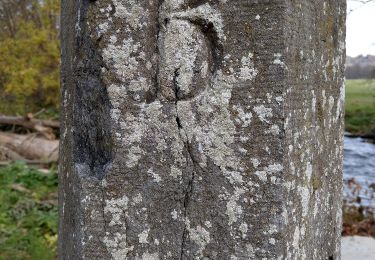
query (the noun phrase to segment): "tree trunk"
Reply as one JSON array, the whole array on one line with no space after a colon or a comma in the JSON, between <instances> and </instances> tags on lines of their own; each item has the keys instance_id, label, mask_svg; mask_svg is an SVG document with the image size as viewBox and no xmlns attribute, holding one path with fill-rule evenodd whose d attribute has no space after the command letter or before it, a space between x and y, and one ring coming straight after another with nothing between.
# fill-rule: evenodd
<instances>
[{"instance_id":1,"label":"tree trunk","mask_svg":"<svg viewBox=\"0 0 375 260\"><path fill-rule=\"evenodd\" d=\"M100 1L62 0L62 138L60 154L60 212L59 259L327 259L339 259L341 220L342 154L343 128L343 69L345 50L345 1L238 0L234 1L158 0L138 1L106 0Z\"/></svg>"}]
</instances>

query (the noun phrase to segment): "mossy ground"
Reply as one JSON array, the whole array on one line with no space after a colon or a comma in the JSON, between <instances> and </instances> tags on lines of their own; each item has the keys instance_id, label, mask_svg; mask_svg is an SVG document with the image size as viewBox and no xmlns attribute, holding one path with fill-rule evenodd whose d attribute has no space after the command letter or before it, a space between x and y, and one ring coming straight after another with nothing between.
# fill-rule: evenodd
<instances>
[{"instance_id":1,"label":"mossy ground","mask_svg":"<svg viewBox=\"0 0 375 260\"><path fill-rule=\"evenodd\" d=\"M375 136L375 80L346 80L346 94L345 117L345 127L346 131L356 135Z\"/></svg>"},{"instance_id":2,"label":"mossy ground","mask_svg":"<svg viewBox=\"0 0 375 260\"><path fill-rule=\"evenodd\" d=\"M57 219L58 215L57 204L57 175L56 170L51 170L51 173L46 174L20 163L15 163L9 166L0 168L0 260L34 259L37 260L52 259L56 259L57 225Z\"/></svg>"}]
</instances>

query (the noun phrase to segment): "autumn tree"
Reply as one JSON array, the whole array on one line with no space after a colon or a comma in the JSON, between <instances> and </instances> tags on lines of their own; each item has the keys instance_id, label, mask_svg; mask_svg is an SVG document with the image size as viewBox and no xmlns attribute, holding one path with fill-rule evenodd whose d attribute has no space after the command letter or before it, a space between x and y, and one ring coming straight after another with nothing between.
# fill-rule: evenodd
<instances>
[{"instance_id":1,"label":"autumn tree","mask_svg":"<svg viewBox=\"0 0 375 260\"><path fill-rule=\"evenodd\" d=\"M57 109L59 101L59 50L58 31L59 15L59 0L0 0L0 93L0 113L22 113L34 111L41 108L50 108Z\"/></svg>"}]
</instances>

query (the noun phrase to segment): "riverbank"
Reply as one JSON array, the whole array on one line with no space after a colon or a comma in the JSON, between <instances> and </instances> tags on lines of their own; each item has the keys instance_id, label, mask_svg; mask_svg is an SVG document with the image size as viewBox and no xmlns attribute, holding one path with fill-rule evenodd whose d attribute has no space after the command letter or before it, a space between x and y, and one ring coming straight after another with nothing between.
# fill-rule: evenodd
<instances>
[{"instance_id":1,"label":"riverbank","mask_svg":"<svg viewBox=\"0 0 375 260\"><path fill-rule=\"evenodd\" d=\"M375 141L375 80L360 79L362 80L346 80L346 94L345 117L345 127L346 131L351 133L352 136L359 136L367 138L370 138Z\"/></svg>"}]
</instances>

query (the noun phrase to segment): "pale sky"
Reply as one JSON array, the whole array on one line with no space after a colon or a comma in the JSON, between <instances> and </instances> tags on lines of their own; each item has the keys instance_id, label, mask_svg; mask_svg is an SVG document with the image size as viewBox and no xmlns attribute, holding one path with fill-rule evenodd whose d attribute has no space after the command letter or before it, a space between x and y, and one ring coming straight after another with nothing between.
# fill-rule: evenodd
<instances>
[{"instance_id":1,"label":"pale sky","mask_svg":"<svg viewBox=\"0 0 375 260\"><path fill-rule=\"evenodd\" d=\"M354 57L361 54L364 55L370 54L375 55L375 1L364 5L353 2L348 0L348 10L356 9L349 13L348 12L347 21L347 55Z\"/></svg>"}]
</instances>

